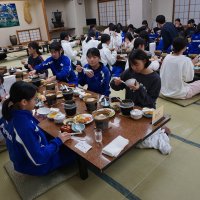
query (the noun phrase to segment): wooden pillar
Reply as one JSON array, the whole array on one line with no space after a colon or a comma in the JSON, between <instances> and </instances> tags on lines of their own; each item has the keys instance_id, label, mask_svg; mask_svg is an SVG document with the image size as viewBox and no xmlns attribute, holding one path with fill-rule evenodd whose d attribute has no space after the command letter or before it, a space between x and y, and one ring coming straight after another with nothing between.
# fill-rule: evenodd
<instances>
[{"instance_id":1,"label":"wooden pillar","mask_svg":"<svg viewBox=\"0 0 200 200\"><path fill-rule=\"evenodd\" d=\"M46 29L48 38L48 40L51 40L50 33L49 35L48 21L46 11L45 0L42 0L42 8L45 22Z\"/></svg>"}]
</instances>

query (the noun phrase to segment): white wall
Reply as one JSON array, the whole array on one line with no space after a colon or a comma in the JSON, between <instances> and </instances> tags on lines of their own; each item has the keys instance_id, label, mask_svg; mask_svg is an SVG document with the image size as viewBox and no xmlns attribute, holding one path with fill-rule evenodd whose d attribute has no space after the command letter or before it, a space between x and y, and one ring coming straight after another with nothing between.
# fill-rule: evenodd
<instances>
[{"instance_id":1,"label":"white wall","mask_svg":"<svg viewBox=\"0 0 200 200\"><path fill-rule=\"evenodd\" d=\"M97 25L99 24L98 9L98 7L97 0L85 0L85 6L86 18L96 18Z\"/></svg>"},{"instance_id":2,"label":"white wall","mask_svg":"<svg viewBox=\"0 0 200 200\"><path fill-rule=\"evenodd\" d=\"M66 19L66 24L67 22L66 26L71 28L75 28L76 21L75 12L75 3L73 1L69 0L68 0L65 5Z\"/></svg>"},{"instance_id":3,"label":"white wall","mask_svg":"<svg viewBox=\"0 0 200 200\"><path fill-rule=\"evenodd\" d=\"M167 21L172 22L173 10L173 0L152 0L152 18L155 19L157 15L160 15L161 14L165 16Z\"/></svg>"},{"instance_id":4,"label":"white wall","mask_svg":"<svg viewBox=\"0 0 200 200\"><path fill-rule=\"evenodd\" d=\"M73 0L73 1L75 4L75 17L74 14L72 16L76 18L75 28L76 28L75 32L78 36L79 35L83 34L83 27L86 26L86 19L85 4L83 0L83 2L80 6L77 2L77 0Z\"/></svg>"},{"instance_id":5,"label":"white wall","mask_svg":"<svg viewBox=\"0 0 200 200\"><path fill-rule=\"evenodd\" d=\"M143 12L143 20L147 20L149 25L150 26L152 22L152 4L150 0L143 0L143 6L142 4Z\"/></svg>"},{"instance_id":6,"label":"white wall","mask_svg":"<svg viewBox=\"0 0 200 200\"><path fill-rule=\"evenodd\" d=\"M29 24L24 20L24 14L23 9L24 1L0 1L0 3L15 3L18 15L20 26L17 26L5 28L0 28L0 46L6 46L11 45L9 38L10 35L16 35L16 30L22 30L27 29L36 28L40 27L42 36L42 39L45 40L47 39L46 30L45 28L44 30L44 25L42 21L44 21L42 10L38 8L38 5L41 4L40 0L29 1L31 5L30 10L32 18L32 22L33 23ZM36 11L37 8L37 13Z\"/></svg>"},{"instance_id":7,"label":"white wall","mask_svg":"<svg viewBox=\"0 0 200 200\"><path fill-rule=\"evenodd\" d=\"M45 41L49 39L48 38L45 22L44 15L42 7L42 1L40 0L35 0L30 2L33 2L31 3L32 7L32 12L34 12L35 19L37 22L39 28L40 26L40 28L42 39L43 40ZM33 19L33 16L32 17Z\"/></svg>"},{"instance_id":8,"label":"white wall","mask_svg":"<svg viewBox=\"0 0 200 200\"><path fill-rule=\"evenodd\" d=\"M130 10L130 23L134 25L136 27L140 27L142 23L143 17L143 11L142 4L142 0L129 0Z\"/></svg>"},{"instance_id":9,"label":"white wall","mask_svg":"<svg viewBox=\"0 0 200 200\"><path fill-rule=\"evenodd\" d=\"M53 0L46 0L46 10L48 22L49 31L50 30L55 27L50 19L54 17L52 12L56 12L57 10L62 12L62 19L64 23L64 27L71 28L75 28L75 34L77 35L81 35L83 31L83 26L87 25L86 24L86 22L85 5L83 0L83 4L79 5L77 2L77 0Z\"/></svg>"},{"instance_id":10,"label":"white wall","mask_svg":"<svg viewBox=\"0 0 200 200\"><path fill-rule=\"evenodd\" d=\"M66 0L48 0L45 2L46 8L46 9L48 24L49 30L53 29L54 27L54 26L51 19L53 18L55 22L55 20L53 12L57 12L57 10L62 12L62 21L64 22L64 26L67 27L68 27L67 22L66 9L65 11Z\"/></svg>"}]
</instances>

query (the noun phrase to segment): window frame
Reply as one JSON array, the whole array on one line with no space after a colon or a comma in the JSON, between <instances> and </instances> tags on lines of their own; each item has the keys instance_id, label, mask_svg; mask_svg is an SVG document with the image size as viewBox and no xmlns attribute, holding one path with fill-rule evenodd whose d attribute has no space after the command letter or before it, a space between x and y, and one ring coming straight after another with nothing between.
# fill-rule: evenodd
<instances>
[{"instance_id":1,"label":"window frame","mask_svg":"<svg viewBox=\"0 0 200 200\"><path fill-rule=\"evenodd\" d=\"M99 24L101 27L102 23L101 25L100 13L99 4L101 3L112 2L114 1L114 10L115 18L115 22L113 22L114 24L121 23L117 21L117 0L99 0L97 2L98 12ZM127 25L127 21L130 14L128 13L131 13L127 11L127 6L126 6L128 1L130 0L123 0L124 2L124 6L125 12L124 10L125 14L125 25ZM106 17L107 15L107 5L106 7ZM107 21L107 25L106 26L110 23Z\"/></svg>"}]
</instances>

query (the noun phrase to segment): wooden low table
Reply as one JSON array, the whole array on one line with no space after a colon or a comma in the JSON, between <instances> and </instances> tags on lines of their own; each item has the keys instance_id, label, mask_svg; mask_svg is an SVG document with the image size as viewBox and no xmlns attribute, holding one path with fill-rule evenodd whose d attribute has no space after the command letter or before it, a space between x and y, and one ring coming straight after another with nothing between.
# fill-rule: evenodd
<instances>
[{"instance_id":1,"label":"wooden low table","mask_svg":"<svg viewBox=\"0 0 200 200\"><path fill-rule=\"evenodd\" d=\"M79 136L85 138L87 143L93 147L86 153L84 153L75 148L77 141L72 139L65 142L66 146L77 154L79 159L79 168L80 176L83 180L88 177L87 166L88 164L92 164L101 171L105 169L117 160L138 143L142 141L148 137L161 127L167 123L170 119L170 115L165 115L164 119L155 126L151 124L151 120L144 117L138 120L134 120L127 116L123 116L119 113L115 113L117 114L112 118L110 120L108 129L103 131L103 139L101 144L96 142L95 143L94 131L95 125L94 121L87 125L84 131L83 135ZM129 144L125 148L119 155L118 157L110 157L106 155L102 154L102 149L109 143L119 135L129 140ZM46 119L41 121L39 125L41 128L55 138L58 134L61 126L55 124L54 122ZM77 113L87 113L85 103L77 97L75 100L77 105ZM54 107L59 108L65 114L64 109L62 103L65 101L61 99Z\"/></svg>"}]
</instances>

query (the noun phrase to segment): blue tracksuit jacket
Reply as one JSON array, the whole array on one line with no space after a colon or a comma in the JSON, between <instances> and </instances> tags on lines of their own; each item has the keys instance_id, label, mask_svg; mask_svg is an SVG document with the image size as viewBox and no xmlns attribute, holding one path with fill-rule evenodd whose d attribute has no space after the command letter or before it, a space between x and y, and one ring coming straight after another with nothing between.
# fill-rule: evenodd
<instances>
[{"instance_id":1,"label":"blue tracksuit jacket","mask_svg":"<svg viewBox=\"0 0 200 200\"><path fill-rule=\"evenodd\" d=\"M96 70L94 70L92 69L90 65L86 64L84 68L93 70L94 76L91 78L88 77L83 71L80 73L78 73L78 83L82 86L88 84L88 90L101 94L107 96L109 96L110 92L110 85L109 87L110 79L110 73L107 67L105 67L101 62L101 66Z\"/></svg>"},{"instance_id":2,"label":"blue tracksuit jacket","mask_svg":"<svg viewBox=\"0 0 200 200\"><path fill-rule=\"evenodd\" d=\"M191 54L200 54L200 33L196 34L193 34L191 39L191 43L189 44L189 48L188 53Z\"/></svg>"},{"instance_id":3,"label":"blue tracksuit jacket","mask_svg":"<svg viewBox=\"0 0 200 200\"><path fill-rule=\"evenodd\" d=\"M57 80L62 81L69 83L77 84L77 79L76 74L75 74L71 65L71 61L70 60L67 56L62 55L59 57L60 58L56 60L51 57L47 58L45 61L40 64L35 66L34 68L37 72L37 73L43 70L50 68L52 71L53 75L55 75Z\"/></svg>"},{"instance_id":4,"label":"blue tracksuit jacket","mask_svg":"<svg viewBox=\"0 0 200 200\"><path fill-rule=\"evenodd\" d=\"M58 137L48 141L46 136L44 132L38 127L38 121L33 117L31 112L26 110L12 110L12 119L9 121L7 121L2 118L0 127L3 134L6 140L6 144L8 149L10 158L14 165L15 170L22 173L32 175L44 175L53 170L59 167L69 164L74 159L74 155L69 149L65 148L65 152L60 150L61 144L62 146L62 141Z\"/></svg>"}]
</instances>

